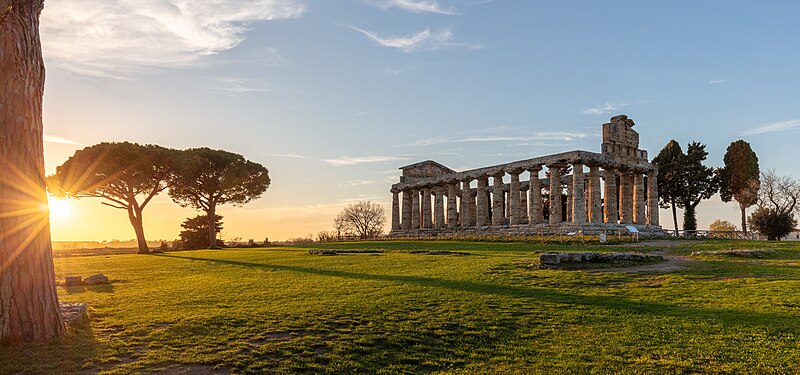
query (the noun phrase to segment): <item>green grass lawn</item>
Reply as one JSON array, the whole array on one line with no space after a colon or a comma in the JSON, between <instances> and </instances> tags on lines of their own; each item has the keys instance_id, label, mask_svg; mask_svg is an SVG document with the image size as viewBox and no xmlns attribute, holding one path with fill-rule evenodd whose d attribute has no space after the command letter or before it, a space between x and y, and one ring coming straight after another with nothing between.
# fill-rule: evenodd
<instances>
[{"instance_id":1,"label":"green grass lawn","mask_svg":"<svg viewBox=\"0 0 800 375\"><path fill-rule=\"evenodd\" d=\"M431 372L454 373L800 373L800 243L712 241L640 248L557 246L516 243L398 242L342 243L312 247L351 250L384 250L331 256L308 255L307 248L285 248L209 250L148 255L81 256L55 259L57 277L105 273L113 283L106 286L59 288L61 301L85 302L91 307L91 327L80 327L60 344L0 348L0 373L40 373L103 372L119 374L159 371L213 371L243 373L286 372L384 373ZM582 270L537 270L538 258L532 251L557 250L630 251L667 250L668 255L685 256L694 251L732 248L777 250L770 257L697 256L681 261L681 270L630 273L617 268ZM410 250L459 251L470 255L433 255Z\"/></svg>"}]
</instances>

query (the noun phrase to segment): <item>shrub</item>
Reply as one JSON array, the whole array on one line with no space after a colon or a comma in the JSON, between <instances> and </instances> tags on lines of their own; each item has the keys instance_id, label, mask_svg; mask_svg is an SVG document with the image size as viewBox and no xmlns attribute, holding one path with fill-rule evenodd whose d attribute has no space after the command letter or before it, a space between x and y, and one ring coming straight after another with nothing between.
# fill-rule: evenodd
<instances>
[{"instance_id":1,"label":"shrub","mask_svg":"<svg viewBox=\"0 0 800 375\"><path fill-rule=\"evenodd\" d=\"M754 211L751 215L749 219L751 227L767 237L770 240L777 240L789 234L796 223L791 213L782 213L774 209L762 207Z\"/></svg>"}]
</instances>

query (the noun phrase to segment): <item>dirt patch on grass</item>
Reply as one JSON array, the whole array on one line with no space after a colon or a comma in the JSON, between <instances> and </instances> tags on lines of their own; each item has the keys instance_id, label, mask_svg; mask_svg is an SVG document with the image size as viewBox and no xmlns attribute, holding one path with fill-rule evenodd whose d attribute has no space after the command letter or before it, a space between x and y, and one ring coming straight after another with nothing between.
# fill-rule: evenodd
<instances>
[{"instance_id":1,"label":"dirt patch on grass","mask_svg":"<svg viewBox=\"0 0 800 375\"><path fill-rule=\"evenodd\" d=\"M609 245L615 247L651 247L668 248L672 248L676 247L696 244L701 243L701 241L695 240L649 240L635 243L625 243L623 244Z\"/></svg>"},{"instance_id":2,"label":"dirt patch on grass","mask_svg":"<svg viewBox=\"0 0 800 375\"><path fill-rule=\"evenodd\" d=\"M657 255L661 255L664 260L659 262L637 265L616 269L617 272L629 272L636 273L640 272L645 273L668 273L678 271L684 269L690 261L689 257L678 255L670 255L662 251L655 251L650 254Z\"/></svg>"},{"instance_id":3,"label":"dirt patch on grass","mask_svg":"<svg viewBox=\"0 0 800 375\"><path fill-rule=\"evenodd\" d=\"M268 343L292 340L301 337L308 335L306 332L271 332L269 333L262 334L253 337L248 340L251 344L256 345L263 345Z\"/></svg>"},{"instance_id":4,"label":"dirt patch on grass","mask_svg":"<svg viewBox=\"0 0 800 375\"><path fill-rule=\"evenodd\" d=\"M775 250L740 250L732 249L730 250L706 251L696 251L691 254L693 256L711 256L715 255L728 256L751 258L761 258L776 254Z\"/></svg>"}]
</instances>

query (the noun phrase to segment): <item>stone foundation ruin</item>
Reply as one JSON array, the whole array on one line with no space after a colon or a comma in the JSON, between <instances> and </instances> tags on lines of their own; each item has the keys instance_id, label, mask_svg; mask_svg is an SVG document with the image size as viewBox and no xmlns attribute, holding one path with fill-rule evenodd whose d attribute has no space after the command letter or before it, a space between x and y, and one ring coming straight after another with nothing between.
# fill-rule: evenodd
<instances>
[{"instance_id":1,"label":"stone foundation ruin","mask_svg":"<svg viewBox=\"0 0 800 375\"><path fill-rule=\"evenodd\" d=\"M657 165L648 162L647 151L639 149L639 134L633 130L634 122L625 115L611 117L610 122L602 125L601 153L582 151L572 151L459 172L430 160L401 167L402 173L399 183L392 185L391 237L416 237L493 234L502 235L538 235L581 231L588 234L621 231L627 232L626 226L633 226L643 234L663 234L658 219ZM527 172L530 176L528 181L519 180ZM548 169L542 177L543 166ZM503 180L509 175L509 183Z\"/></svg>"}]
</instances>

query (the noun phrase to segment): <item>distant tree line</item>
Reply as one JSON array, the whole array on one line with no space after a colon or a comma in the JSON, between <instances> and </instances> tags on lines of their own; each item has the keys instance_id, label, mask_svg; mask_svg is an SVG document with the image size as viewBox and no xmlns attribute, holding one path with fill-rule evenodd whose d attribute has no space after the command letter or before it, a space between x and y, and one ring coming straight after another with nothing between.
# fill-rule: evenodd
<instances>
[{"instance_id":1,"label":"distant tree line","mask_svg":"<svg viewBox=\"0 0 800 375\"><path fill-rule=\"evenodd\" d=\"M185 150L177 150L155 145L143 145L127 142L105 142L79 150L63 164L57 167L55 174L47 178L48 189L56 197L80 199L90 197L103 199L103 204L126 211L137 238L139 253L149 253L143 226L143 211L151 200L161 192L167 191L171 199L183 207L190 207L205 212L204 216L187 221L192 228L198 227L198 222L206 218L208 248L219 248L217 237L219 220L216 213L217 205L228 204L240 206L260 197L269 186L270 180L267 168L257 163L247 160L241 155L222 150L215 150L208 148L193 148Z\"/></svg>"}]
</instances>

